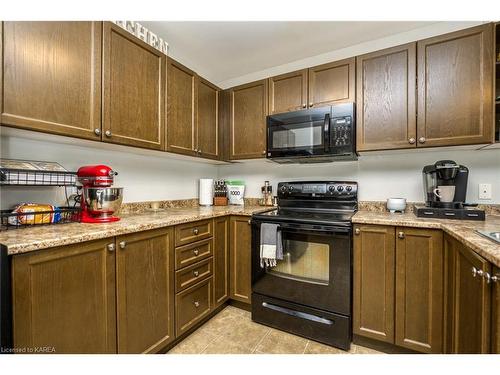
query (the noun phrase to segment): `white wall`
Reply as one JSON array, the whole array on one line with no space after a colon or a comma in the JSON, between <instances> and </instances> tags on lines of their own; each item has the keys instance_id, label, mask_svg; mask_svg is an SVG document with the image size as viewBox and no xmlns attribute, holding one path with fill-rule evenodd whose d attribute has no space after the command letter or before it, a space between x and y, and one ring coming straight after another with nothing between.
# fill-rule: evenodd
<instances>
[{"instance_id":1,"label":"white wall","mask_svg":"<svg viewBox=\"0 0 500 375\"><path fill-rule=\"evenodd\" d=\"M219 178L243 179L246 183L246 197L261 197L260 188L267 179L273 184L273 192L276 193L277 183L281 181L304 180L351 180L359 182L359 199L365 201L385 200L390 197L404 197L411 201L423 201L424 197L421 172L424 165L431 164L438 160L450 159L469 167L469 180L467 196L467 201L490 204L495 203L500 205L500 149L486 150L421 150L398 152L388 152L376 154L362 154L357 161L306 165L281 165L266 160L252 161L219 167ZM482 201L478 199L478 183L492 183L492 200Z\"/></svg>"},{"instance_id":2,"label":"white wall","mask_svg":"<svg viewBox=\"0 0 500 375\"><path fill-rule=\"evenodd\" d=\"M46 136L65 141L65 143L58 143L44 140L2 135L0 141L1 158L56 161L70 171L74 171L82 165L99 164L105 164L110 166L119 173L115 180L114 186L125 187L124 194L124 202L159 200L186 199L197 197L197 180L200 178L217 176L217 166L193 161L180 160L169 155L165 155L155 152L136 153L131 148L52 136ZM2 187L0 197L0 208L8 208L19 202L29 200L47 203L60 204L64 203L64 188L50 188L36 187L32 188Z\"/></svg>"}]
</instances>

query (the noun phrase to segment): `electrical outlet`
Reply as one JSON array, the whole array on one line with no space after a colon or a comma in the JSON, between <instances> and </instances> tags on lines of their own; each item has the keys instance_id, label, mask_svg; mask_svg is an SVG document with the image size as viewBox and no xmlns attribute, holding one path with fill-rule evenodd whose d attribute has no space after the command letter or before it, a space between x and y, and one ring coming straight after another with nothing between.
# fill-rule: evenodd
<instances>
[{"instance_id":1,"label":"electrical outlet","mask_svg":"<svg viewBox=\"0 0 500 375\"><path fill-rule=\"evenodd\" d=\"M491 184L479 184L479 199L490 200L492 199L492 188Z\"/></svg>"}]
</instances>

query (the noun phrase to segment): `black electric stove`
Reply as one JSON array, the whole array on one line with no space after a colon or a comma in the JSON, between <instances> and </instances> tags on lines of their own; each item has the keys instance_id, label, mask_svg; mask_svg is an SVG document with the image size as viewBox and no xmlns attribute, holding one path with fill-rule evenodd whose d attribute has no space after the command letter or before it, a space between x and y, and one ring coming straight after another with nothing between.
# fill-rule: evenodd
<instances>
[{"instance_id":1,"label":"black electric stove","mask_svg":"<svg viewBox=\"0 0 500 375\"><path fill-rule=\"evenodd\" d=\"M352 283L352 226L351 219L357 210L357 183L342 181L310 181L306 182L284 182L278 184L278 209L253 215L252 220L252 319L260 323L347 350L350 346L352 335L351 309ZM276 267L260 266L260 228L263 223L277 223L281 232L283 248L283 259L278 261Z\"/></svg>"}]
</instances>

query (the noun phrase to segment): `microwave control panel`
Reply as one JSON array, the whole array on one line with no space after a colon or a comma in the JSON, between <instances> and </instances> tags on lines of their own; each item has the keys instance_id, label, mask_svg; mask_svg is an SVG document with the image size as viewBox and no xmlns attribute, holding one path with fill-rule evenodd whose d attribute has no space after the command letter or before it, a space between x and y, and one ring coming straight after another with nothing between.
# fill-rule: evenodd
<instances>
[{"instance_id":1,"label":"microwave control panel","mask_svg":"<svg viewBox=\"0 0 500 375\"><path fill-rule=\"evenodd\" d=\"M345 117L341 117L333 118L330 123L331 129L331 138L330 147L337 147L350 146L353 141L353 125L351 116L347 116Z\"/></svg>"}]
</instances>

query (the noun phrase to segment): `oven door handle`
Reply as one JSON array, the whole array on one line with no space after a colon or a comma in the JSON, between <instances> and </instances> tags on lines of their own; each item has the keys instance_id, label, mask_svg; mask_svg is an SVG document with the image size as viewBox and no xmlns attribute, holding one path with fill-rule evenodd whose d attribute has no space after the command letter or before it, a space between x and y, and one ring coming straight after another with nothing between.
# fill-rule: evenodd
<instances>
[{"instance_id":1,"label":"oven door handle","mask_svg":"<svg viewBox=\"0 0 500 375\"><path fill-rule=\"evenodd\" d=\"M329 319L323 318L316 315L311 314L290 309L265 302L263 302L262 305L265 308L269 309L286 314L292 316L304 319L323 324L328 325L333 325L334 321Z\"/></svg>"},{"instance_id":2,"label":"oven door handle","mask_svg":"<svg viewBox=\"0 0 500 375\"><path fill-rule=\"evenodd\" d=\"M324 123L324 149L325 153L328 153L330 149L330 114L328 113L325 114Z\"/></svg>"}]
</instances>

